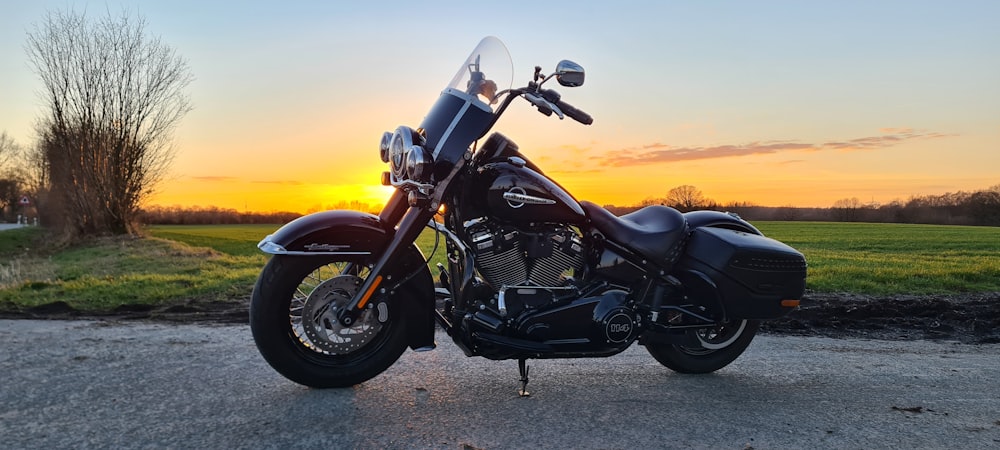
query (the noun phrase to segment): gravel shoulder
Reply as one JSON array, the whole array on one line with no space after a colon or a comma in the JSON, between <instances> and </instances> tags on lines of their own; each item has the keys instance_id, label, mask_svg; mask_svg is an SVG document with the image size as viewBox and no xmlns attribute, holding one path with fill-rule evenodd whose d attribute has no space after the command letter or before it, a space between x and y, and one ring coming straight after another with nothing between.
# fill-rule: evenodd
<instances>
[{"instance_id":1,"label":"gravel shoulder","mask_svg":"<svg viewBox=\"0 0 1000 450\"><path fill-rule=\"evenodd\" d=\"M437 350L421 353L407 352L385 374L348 389L317 390L295 385L272 370L257 353L247 325L153 323L149 321L0 320L0 373L4 373L0 399L0 432L6 448L432 448L457 449L530 448L995 448L1000 440L1000 379L995 377L1000 344L969 345L946 341L897 341L766 335L756 338L746 353L725 369L703 376L677 374L661 366L638 345L610 358L531 360L531 398L518 398L516 363L467 357L440 331Z\"/></svg>"}]
</instances>

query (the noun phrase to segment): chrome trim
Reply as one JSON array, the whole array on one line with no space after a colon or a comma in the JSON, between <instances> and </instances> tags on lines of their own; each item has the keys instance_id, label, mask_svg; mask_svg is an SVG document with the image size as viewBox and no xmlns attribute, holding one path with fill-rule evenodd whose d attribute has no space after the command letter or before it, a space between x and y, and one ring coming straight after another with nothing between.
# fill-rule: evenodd
<instances>
[{"instance_id":1,"label":"chrome trim","mask_svg":"<svg viewBox=\"0 0 1000 450\"><path fill-rule=\"evenodd\" d=\"M507 288L505 287L500 289L498 296L497 307L498 305L498 311L501 316L507 316L508 312L506 305L505 299L505 295Z\"/></svg>"},{"instance_id":2,"label":"chrome trim","mask_svg":"<svg viewBox=\"0 0 1000 450\"><path fill-rule=\"evenodd\" d=\"M534 284L519 284L517 285L506 285L501 288L501 290L518 289L532 289L549 291L570 290L576 290L577 288L573 286L545 286Z\"/></svg>"},{"instance_id":3,"label":"chrome trim","mask_svg":"<svg viewBox=\"0 0 1000 450\"><path fill-rule=\"evenodd\" d=\"M431 219L428 223L427 227L434 229L434 230L443 234L464 254L468 253L470 250L468 246L454 233L446 227L446 226Z\"/></svg>"},{"instance_id":4,"label":"chrome trim","mask_svg":"<svg viewBox=\"0 0 1000 450\"><path fill-rule=\"evenodd\" d=\"M264 252L273 255L303 256L320 256L324 255L347 256L369 256L373 254L370 252L321 252L299 251L285 251L280 253Z\"/></svg>"},{"instance_id":5,"label":"chrome trim","mask_svg":"<svg viewBox=\"0 0 1000 450\"><path fill-rule=\"evenodd\" d=\"M405 163L405 172L408 178L419 182L424 181L428 181L430 177L433 161L428 160L428 155L423 147L418 145L411 145L406 152Z\"/></svg>"},{"instance_id":6,"label":"chrome trim","mask_svg":"<svg viewBox=\"0 0 1000 450\"><path fill-rule=\"evenodd\" d=\"M411 180L399 180L393 174L390 183L392 187L406 191L409 189L413 190L417 190L425 194L429 195L434 192L435 185L431 184L421 183Z\"/></svg>"},{"instance_id":7,"label":"chrome trim","mask_svg":"<svg viewBox=\"0 0 1000 450\"><path fill-rule=\"evenodd\" d=\"M487 217L481 217L477 218L471 219L464 222L463 226L466 230L467 229L473 226L483 223L487 221Z\"/></svg>"},{"instance_id":8,"label":"chrome trim","mask_svg":"<svg viewBox=\"0 0 1000 450\"><path fill-rule=\"evenodd\" d=\"M556 204L556 200L529 195L527 195L523 188L517 187L513 187L509 191L502 194L502 198L505 199L510 207L515 209L523 207L525 204L544 205L549 205Z\"/></svg>"},{"instance_id":9,"label":"chrome trim","mask_svg":"<svg viewBox=\"0 0 1000 450\"><path fill-rule=\"evenodd\" d=\"M389 145L389 159L391 172L398 178L405 178L406 174L405 169L406 152L414 145L413 138L414 131L410 127L404 126L399 126L394 132Z\"/></svg>"},{"instance_id":10,"label":"chrome trim","mask_svg":"<svg viewBox=\"0 0 1000 450\"><path fill-rule=\"evenodd\" d=\"M258 249L265 253L272 254L282 254L287 251L284 247L271 241L270 240L273 235L268 235L262 240L257 244Z\"/></svg>"},{"instance_id":11,"label":"chrome trim","mask_svg":"<svg viewBox=\"0 0 1000 450\"><path fill-rule=\"evenodd\" d=\"M364 256L371 255L371 252L360 252L320 251L290 251L281 245L271 241L271 234L258 243L257 247L263 252L267 254L276 255L307 256L328 255L351 256Z\"/></svg>"},{"instance_id":12,"label":"chrome trim","mask_svg":"<svg viewBox=\"0 0 1000 450\"><path fill-rule=\"evenodd\" d=\"M389 153L390 145L393 134L394 133L386 131L388 132L384 132L379 145L380 152L380 156L383 162L384 163L388 163L390 159L389 158Z\"/></svg>"}]
</instances>

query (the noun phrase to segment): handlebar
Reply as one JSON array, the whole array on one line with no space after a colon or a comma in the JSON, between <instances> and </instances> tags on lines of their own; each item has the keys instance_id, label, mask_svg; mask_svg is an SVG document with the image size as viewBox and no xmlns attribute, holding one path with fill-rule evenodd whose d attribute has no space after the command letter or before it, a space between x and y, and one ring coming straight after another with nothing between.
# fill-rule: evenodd
<instances>
[{"instance_id":1,"label":"handlebar","mask_svg":"<svg viewBox=\"0 0 1000 450\"><path fill-rule=\"evenodd\" d=\"M582 124L589 125L593 123L593 118L588 114L562 101L559 93L553 90L539 89L536 83L531 82L526 88L508 89L497 93L493 98L496 99L505 96L496 109L492 121L487 129L491 128L515 98L522 97L534 105L543 115L550 116L554 113L561 118L567 115Z\"/></svg>"},{"instance_id":2,"label":"handlebar","mask_svg":"<svg viewBox=\"0 0 1000 450\"><path fill-rule=\"evenodd\" d=\"M538 92L545 101L555 108L544 108L549 110L547 114L542 108L544 107L529 96L528 100L537 105L544 114L549 115L553 112L561 112L560 117L564 114L584 125L589 125L593 123L593 119L590 115L579 109L561 100L561 95L556 91L549 89L539 89Z\"/></svg>"},{"instance_id":3,"label":"handlebar","mask_svg":"<svg viewBox=\"0 0 1000 450\"><path fill-rule=\"evenodd\" d=\"M589 125L593 123L593 118L588 114L583 111L578 109L567 103L560 100L554 103L564 114L582 124Z\"/></svg>"}]
</instances>

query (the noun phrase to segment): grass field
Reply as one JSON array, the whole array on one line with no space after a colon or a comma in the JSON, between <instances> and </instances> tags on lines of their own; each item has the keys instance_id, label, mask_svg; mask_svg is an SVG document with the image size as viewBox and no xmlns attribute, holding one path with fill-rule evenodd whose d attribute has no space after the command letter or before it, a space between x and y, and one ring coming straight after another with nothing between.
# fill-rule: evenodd
<instances>
[{"instance_id":1,"label":"grass field","mask_svg":"<svg viewBox=\"0 0 1000 450\"><path fill-rule=\"evenodd\" d=\"M810 289L822 292L849 292L875 294L911 293L915 294L1000 291L1000 227L983 227L895 224L782 222L762 222L757 224L761 231L801 251L806 257L809 264L807 284Z\"/></svg>"},{"instance_id":2,"label":"grass field","mask_svg":"<svg viewBox=\"0 0 1000 450\"><path fill-rule=\"evenodd\" d=\"M61 301L78 310L109 311L128 305L145 304L153 305L222 300L245 301L259 272L268 259L255 246L261 238L277 229L278 225L219 225L211 226L153 226L148 229L151 239L102 239L83 246L46 253L43 230L29 228L0 232L0 309L19 309ZM762 222L756 224L765 234L789 244L805 254L809 264L807 287L816 292L847 292L871 294L926 294L1000 291L1000 228L893 224ZM426 256L434 248L434 234L428 231L417 242ZM444 260L444 249L438 248L430 264Z\"/></svg>"},{"instance_id":3,"label":"grass field","mask_svg":"<svg viewBox=\"0 0 1000 450\"><path fill-rule=\"evenodd\" d=\"M850 292L874 294L890 294L909 293L919 294L979 291L1000 291L1000 227L982 227L894 224L789 222L762 222L757 224L765 234L793 246L806 255L809 266L807 282L810 289L823 292ZM233 255L251 255L257 252L255 243L274 230L275 226L227 226L151 227L153 236L176 240L197 246L207 246ZM434 244L433 232L424 232L418 243L425 255L430 255ZM443 262L443 249L438 249L431 263Z\"/></svg>"},{"instance_id":4,"label":"grass field","mask_svg":"<svg viewBox=\"0 0 1000 450\"><path fill-rule=\"evenodd\" d=\"M191 301L224 301L246 298L260 269L267 259L262 255L234 255L205 246L192 246L182 242L166 239L103 238L81 246L52 252L44 248L44 231L36 228L0 232L0 309L20 309L61 302L74 309L88 311L112 311L125 306L179 304Z\"/></svg>"}]
</instances>

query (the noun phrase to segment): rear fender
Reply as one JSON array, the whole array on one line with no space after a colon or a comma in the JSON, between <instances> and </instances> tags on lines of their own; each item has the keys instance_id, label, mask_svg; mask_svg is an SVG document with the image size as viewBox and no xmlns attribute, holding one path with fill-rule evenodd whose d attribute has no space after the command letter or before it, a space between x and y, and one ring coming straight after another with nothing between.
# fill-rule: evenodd
<instances>
[{"instance_id":1,"label":"rear fender","mask_svg":"<svg viewBox=\"0 0 1000 450\"><path fill-rule=\"evenodd\" d=\"M320 212L301 217L283 226L260 242L257 247L263 252L274 255L308 256L323 256L370 257L373 262L385 248L393 236L394 229L385 226L377 216L356 211L336 210ZM412 349L434 348L434 318L435 296L433 280L424 257L415 244L411 244L401 259L394 264L390 271L400 277L410 277L391 287L393 295L400 298L406 323L409 344Z\"/></svg>"},{"instance_id":2,"label":"rear fender","mask_svg":"<svg viewBox=\"0 0 1000 450\"><path fill-rule=\"evenodd\" d=\"M729 229L746 232L759 235L764 235L758 229L751 224L734 213L730 213L706 210L694 211L683 214L691 229L708 226Z\"/></svg>"}]
</instances>

